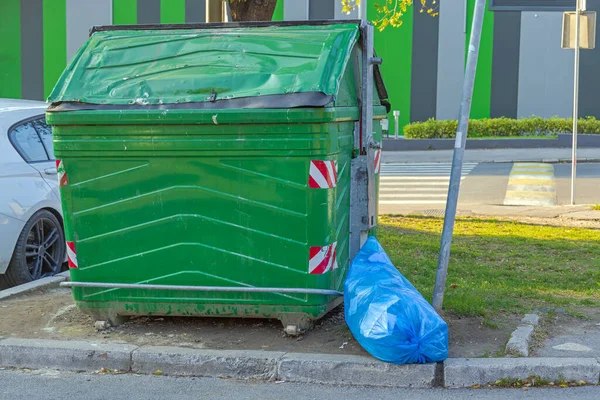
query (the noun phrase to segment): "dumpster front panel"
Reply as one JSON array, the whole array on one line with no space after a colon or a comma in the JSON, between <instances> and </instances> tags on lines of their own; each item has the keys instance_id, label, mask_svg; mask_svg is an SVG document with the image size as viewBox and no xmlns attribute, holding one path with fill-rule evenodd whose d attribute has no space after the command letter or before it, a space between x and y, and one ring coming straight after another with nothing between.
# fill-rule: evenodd
<instances>
[{"instance_id":1,"label":"dumpster front panel","mask_svg":"<svg viewBox=\"0 0 600 400\"><path fill-rule=\"evenodd\" d=\"M192 125L143 127L137 126L59 126L55 128L56 154L60 157L70 182L61 188L70 240L74 243L78 265L71 273L73 281L112 283L145 283L167 285L281 287L329 289L341 290L348 263L350 158L354 123L333 122L321 124L296 124L291 133L285 125L244 125L245 156L236 151L240 127ZM82 307L119 309L121 314L152 313L175 315L249 315L269 317L272 309L299 311L317 317L331 307L331 296L298 294L167 291L77 288L73 294ZM272 147L271 138L287 135L288 150ZM332 174L329 178L315 174L315 166L328 165ZM106 146L106 152L84 152L86 148L102 147L100 143L120 143ZM204 141L215 143L218 136L222 145L205 154L210 147ZM186 135L187 150L180 143L182 135ZM250 131L254 132L255 146L251 144ZM151 147L153 157L146 156ZM190 156L191 148L198 156Z\"/></svg>"}]
</instances>

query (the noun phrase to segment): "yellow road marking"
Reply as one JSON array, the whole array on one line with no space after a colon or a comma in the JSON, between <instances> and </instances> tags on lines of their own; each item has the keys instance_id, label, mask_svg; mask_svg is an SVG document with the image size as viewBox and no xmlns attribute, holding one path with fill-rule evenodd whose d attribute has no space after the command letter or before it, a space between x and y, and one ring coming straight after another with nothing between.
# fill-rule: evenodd
<instances>
[{"instance_id":1,"label":"yellow road marking","mask_svg":"<svg viewBox=\"0 0 600 400\"><path fill-rule=\"evenodd\" d=\"M524 179L518 178L514 177L516 178L510 178L508 184L509 185L536 185L551 186L555 186L555 181L551 179Z\"/></svg>"},{"instance_id":2,"label":"yellow road marking","mask_svg":"<svg viewBox=\"0 0 600 400\"><path fill-rule=\"evenodd\" d=\"M554 176L554 172L552 171L535 171L531 170L525 171L521 171L515 170L513 169L510 174L511 176L518 175L541 175Z\"/></svg>"},{"instance_id":3,"label":"yellow road marking","mask_svg":"<svg viewBox=\"0 0 600 400\"><path fill-rule=\"evenodd\" d=\"M555 198L556 196L556 192L552 191L553 192L533 191L514 191L508 190L506 193L506 197L515 197L520 198L524 197L533 198Z\"/></svg>"}]
</instances>

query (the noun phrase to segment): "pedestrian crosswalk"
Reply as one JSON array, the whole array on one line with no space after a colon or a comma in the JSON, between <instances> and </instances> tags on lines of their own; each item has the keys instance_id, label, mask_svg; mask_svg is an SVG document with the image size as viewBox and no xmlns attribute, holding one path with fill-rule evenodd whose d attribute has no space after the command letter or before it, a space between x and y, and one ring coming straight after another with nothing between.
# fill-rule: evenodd
<instances>
[{"instance_id":1,"label":"pedestrian crosswalk","mask_svg":"<svg viewBox=\"0 0 600 400\"><path fill-rule=\"evenodd\" d=\"M417 204L427 205L446 204L451 168L451 163L415 163L409 164L390 163L381 165L379 201L380 204L402 205ZM477 163L463 163L462 180L477 166Z\"/></svg>"}]
</instances>

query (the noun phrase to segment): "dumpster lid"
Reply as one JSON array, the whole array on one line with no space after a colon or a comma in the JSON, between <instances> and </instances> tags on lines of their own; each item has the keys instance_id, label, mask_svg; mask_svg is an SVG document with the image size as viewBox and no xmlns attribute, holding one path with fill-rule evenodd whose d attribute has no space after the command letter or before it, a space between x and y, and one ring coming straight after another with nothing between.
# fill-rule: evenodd
<instances>
[{"instance_id":1,"label":"dumpster lid","mask_svg":"<svg viewBox=\"0 0 600 400\"><path fill-rule=\"evenodd\" d=\"M171 26L167 29L148 27L108 29L96 28L62 75L49 98L53 105L69 103L68 109L90 108L84 105L102 105L108 108L150 108L176 105L187 108L284 108L314 106L324 106L334 99L360 33L359 23L241 25Z\"/></svg>"}]
</instances>

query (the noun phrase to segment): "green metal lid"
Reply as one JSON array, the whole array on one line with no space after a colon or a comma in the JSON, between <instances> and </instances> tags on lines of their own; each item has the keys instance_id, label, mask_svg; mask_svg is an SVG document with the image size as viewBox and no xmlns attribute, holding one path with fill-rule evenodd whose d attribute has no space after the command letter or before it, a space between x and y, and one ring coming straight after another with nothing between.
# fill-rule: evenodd
<instances>
[{"instance_id":1,"label":"green metal lid","mask_svg":"<svg viewBox=\"0 0 600 400\"><path fill-rule=\"evenodd\" d=\"M281 100L278 95L301 94L302 102L319 102L323 104L300 104L299 106L322 106L332 101L338 90L340 82L360 33L357 23L339 24L189 29L109 30L95 32L78 52L58 82L48 100L55 104L66 102L117 106L128 105L140 106L168 104L205 103L221 103L225 100L270 96L274 100ZM306 97L306 93L314 93L316 97ZM271 108L264 101L261 107Z\"/></svg>"}]
</instances>

